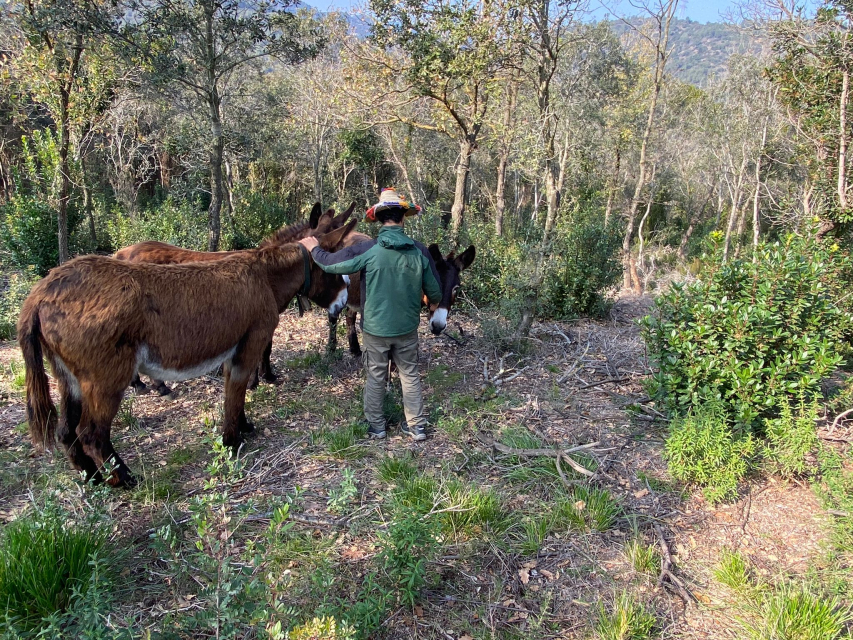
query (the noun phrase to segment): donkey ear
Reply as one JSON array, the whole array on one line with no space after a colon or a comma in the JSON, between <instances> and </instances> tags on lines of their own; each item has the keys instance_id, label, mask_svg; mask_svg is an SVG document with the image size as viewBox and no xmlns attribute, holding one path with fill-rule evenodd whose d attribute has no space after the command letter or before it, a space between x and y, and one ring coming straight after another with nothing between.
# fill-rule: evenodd
<instances>
[{"instance_id":1,"label":"donkey ear","mask_svg":"<svg viewBox=\"0 0 853 640\"><path fill-rule=\"evenodd\" d=\"M444 261L444 259L441 253L440 249L436 243L429 245L428 250L433 259L436 264L439 264Z\"/></svg>"},{"instance_id":2,"label":"donkey ear","mask_svg":"<svg viewBox=\"0 0 853 640\"><path fill-rule=\"evenodd\" d=\"M347 236L353 231L358 221L356 220L352 220L346 225L317 238L321 246L324 250L331 251L338 249Z\"/></svg>"},{"instance_id":3,"label":"donkey ear","mask_svg":"<svg viewBox=\"0 0 853 640\"><path fill-rule=\"evenodd\" d=\"M316 229L322 212L321 204L317 201L312 208L311 213L309 219L309 224L311 228Z\"/></svg>"},{"instance_id":4,"label":"donkey ear","mask_svg":"<svg viewBox=\"0 0 853 640\"><path fill-rule=\"evenodd\" d=\"M332 217L333 211L330 210L320 216L319 217L315 224L315 229L313 235L317 236L328 232L332 227Z\"/></svg>"},{"instance_id":5,"label":"donkey ear","mask_svg":"<svg viewBox=\"0 0 853 640\"><path fill-rule=\"evenodd\" d=\"M356 202L353 202L348 209L339 215L333 218L332 223L332 229L336 229L344 225L350 217L354 210L357 205Z\"/></svg>"},{"instance_id":6,"label":"donkey ear","mask_svg":"<svg viewBox=\"0 0 853 640\"><path fill-rule=\"evenodd\" d=\"M457 260L459 263L462 269L469 267L473 262L476 256L476 250L474 245L470 245L464 252L458 256Z\"/></svg>"}]
</instances>

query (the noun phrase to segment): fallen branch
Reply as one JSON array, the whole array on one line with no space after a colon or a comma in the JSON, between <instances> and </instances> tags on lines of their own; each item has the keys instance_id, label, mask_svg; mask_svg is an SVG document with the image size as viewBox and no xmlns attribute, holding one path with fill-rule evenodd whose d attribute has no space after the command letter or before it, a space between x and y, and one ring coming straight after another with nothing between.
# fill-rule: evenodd
<instances>
[{"instance_id":1,"label":"fallen branch","mask_svg":"<svg viewBox=\"0 0 853 640\"><path fill-rule=\"evenodd\" d=\"M661 572L658 581L659 587L664 585L667 578L686 605L691 601L696 602L698 601L694 595L685 587L683 583L672 571L674 564L672 560L669 548L660 525L654 524L654 528L659 540L662 558L661 567Z\"/></svg>"},{"instance_id":2,"label":"fallen branch","mask_svg":"<svg viewBox=\"0 0 853 640\"><path fill-rule=\"evenodd\" d=\"M565 450L555 449L520 449L514 448L495 441L491 444L497 452L507 455L512 455L522 457L553 457L557 458L558 462L562 459L575 471L587 477L593 477L595 473L586 469L567 454L591 448L601 443L598 441L573 447Z\"/></svg>"},{"instance_id":3,"label":"fallen branch","mask_svg":"<svg viewBox=\"0 0 853 640\"><path fill-rule=\"evenodd\" d=\"M580 390L587 389L606 384L613 383L620 383L629 381L629 378L612 378L592 383L586 384L577 388Z\"/></svg>"},{"instance_id":4,"label":"fallen branch","mask_svg":"<svg viewBox=\"0 0 853 640\"><path fill-rule=\"evenodd\" d=\"M853 408L852 408L845 411L840 414L833 420L832 424L828 430L828 434L832 434L834 430L840 421L848 415L853 413Z\"/></svg>"}]
</instances>

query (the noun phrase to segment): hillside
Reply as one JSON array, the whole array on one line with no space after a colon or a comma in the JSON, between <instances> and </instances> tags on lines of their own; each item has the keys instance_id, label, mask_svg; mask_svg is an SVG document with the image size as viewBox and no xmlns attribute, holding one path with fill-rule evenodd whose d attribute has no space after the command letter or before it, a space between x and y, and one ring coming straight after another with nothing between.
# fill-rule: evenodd
<instances>
[{"instance_id":1,"label":"hillside","mask_svg":"<svg viewBox=\"0 0 853 640\"><path fill-rule=\"evenodd\" d=\"M697 86L705 86L711 77L724 73L728 59L733 55L759 51L763 44L752 35L729 23L702 23L676 19L671 27L671 38L673 46L673 55L668 67L669 72L679 79ZM620 23L613 23L613 30L620 35L627 31L627 26Z\"/></svg>"}]
</instances>

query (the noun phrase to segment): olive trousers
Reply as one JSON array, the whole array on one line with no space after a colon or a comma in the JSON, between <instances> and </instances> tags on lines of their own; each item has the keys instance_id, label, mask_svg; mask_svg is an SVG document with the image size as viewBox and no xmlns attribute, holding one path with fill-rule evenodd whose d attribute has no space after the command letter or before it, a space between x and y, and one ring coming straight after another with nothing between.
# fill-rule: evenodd
<instances>
[{"instance_id":1,"label":"olive trousers","mask_svg":"<svg viewBox=\"0 0 853 640\"><path fill-rule=\"evenodd\" d=\"M405 418L410 427L426 427L427 421L424 409L420 376L418 367L419 353L418 333L415 331L405 335L393 337L380 337L371 335L366 332L362 332L366 377L364 392L364 411L366 420L374 429L385 430L386 420L383 413L383 405L387 381L389 359L397 365L401 382Z\"/></svg>"}]
</instances>

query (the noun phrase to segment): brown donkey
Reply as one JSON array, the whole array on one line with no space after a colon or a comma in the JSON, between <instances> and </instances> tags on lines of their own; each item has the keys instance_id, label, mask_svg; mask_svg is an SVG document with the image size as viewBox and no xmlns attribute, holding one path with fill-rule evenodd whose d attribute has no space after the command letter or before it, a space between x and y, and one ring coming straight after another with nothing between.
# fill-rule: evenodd
<instances>
[{"instance_id":1,"label":"brown donkey","mask_svg":"<svg viewBox=\"0 0 853 640\"><path fill-rule=\"evenodd\" d=\"M145 241L123 248L114 254L115 258L129 262L163 264L181 264L191 262L203 262L221 260L235 252L205 252L186 249L156 241ZM320 203L314 204L308 221L283 227L262 241L259 246L261 248L289 243L311 235L318 235L342 227L352 214L356 204L352 204L349 209L338 216L334 216L334 210L330 209L323 214ZM255 388L261 378L270 383L275 383L279 381L272 368L271 361L272 342L270 342L264 352L259 366L249 384L249 388ZM159 395L167 395L172 391L162 380L152 379L152 384ZM148 389L137 374L130 383L137 393L143 393ZM300 296L300 315L302 307L302 301ZM331 314L337 317L337 313Z\"/></svg>"},{"instance_id":2,"label":"brown donkey","mask_svg":"<svg viewBox=\"0 0 853 640\"><path fill-rule=\"evenodd\" d=\"M190 379L223 364L224 388L223 444L236 448L242 440L241 431L252 430L244 411L246 386L278 324L280 312L310 278L307 297L331 309L346 305L346 283L342 277L323 273L297 244L238 252L216 261L173 265L135 264L100 256L81 256L54 269L33 288L23 306L18 325L19 342L26 365L27 414L31 438L36 449L53 446L57 435L73 466L97 482L106 479L112 486L133 486L134 479L110 441L111 426L126 388L138 370L161 380ZM56 380L61 401L58 429L56 409L50 397L42 356L48 360ZM354 226L354 222L318 239L327 250L336 250Z\"/></svg>"}]
</instances>

